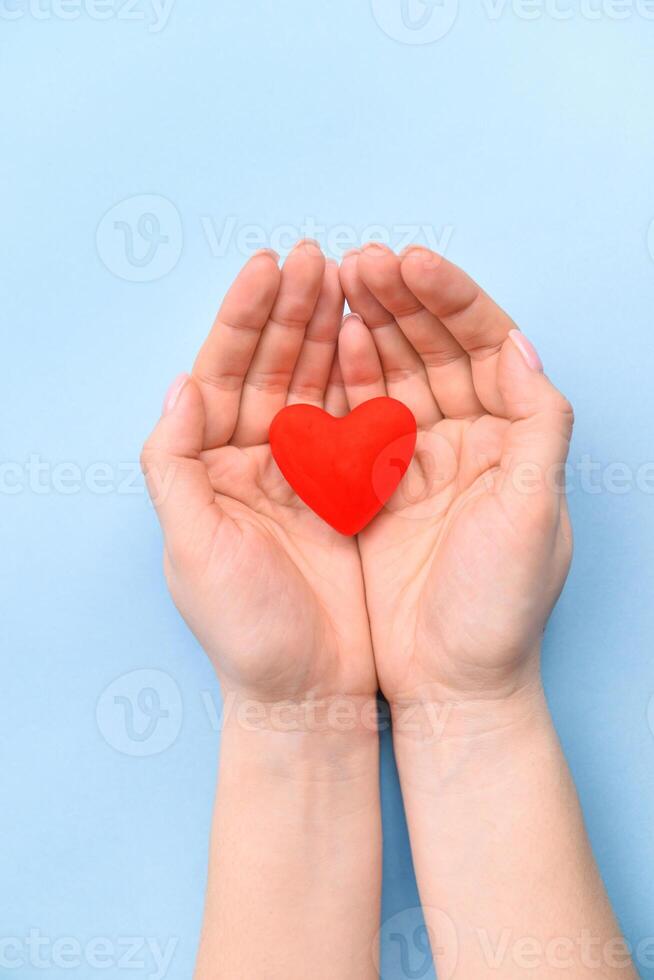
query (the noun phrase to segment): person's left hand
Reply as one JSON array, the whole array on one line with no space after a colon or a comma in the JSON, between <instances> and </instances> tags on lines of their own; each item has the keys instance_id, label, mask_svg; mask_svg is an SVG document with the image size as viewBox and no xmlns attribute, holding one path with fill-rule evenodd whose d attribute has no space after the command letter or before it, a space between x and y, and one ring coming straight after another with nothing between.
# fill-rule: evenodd
<instances>
[{"instance_id":1,"label":"person's left hand","mask_svg":"<svg viewBox=\"0 0 654 980\"><path fill-rule=\"evenodd\" d=\"M539 653L544 626L565 580L572 551L571 529L564 495L558 487L574 420L569 402L544 375L537 353L508 316L465 272L427 249L414 248L401 258L382 246L372 245L344 259L340 276L350 308L361 317L346 319L339 340L339 355L350 409L373 397L391 395L410 407L418 424L417 453L395 495L359 538L375 658L381 687L388 700L414 703L503 698L520 690L539 691Z\"/></svg>"}]
</instances>

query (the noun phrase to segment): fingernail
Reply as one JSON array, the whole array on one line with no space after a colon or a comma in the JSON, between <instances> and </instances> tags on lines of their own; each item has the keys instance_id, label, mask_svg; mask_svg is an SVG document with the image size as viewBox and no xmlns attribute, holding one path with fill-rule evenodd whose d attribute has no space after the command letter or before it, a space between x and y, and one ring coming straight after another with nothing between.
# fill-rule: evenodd
<instances>
[{"instance_id":1,"label":"fingernail","mask_svg":"<svg viewBox=\"0 0 654 980\"><path fill-rule=\"evenodd\" d=\"M303 249L310 254L323 254L320 245L316 239L305 238L297 242L293 250Z\"/></svg>"},{"instance_id":2,"label":"fingernail","mask_svg":"<svg viewBox=\"0 0 654 980\"><path fill-rule=\"evenodd\" d=\"M386 246L377 242L370 242L362 245L362 251L380 256L388 254L391 250Z\"/></svg>"},{"instance_id":3,"label":"fingernail","mask_svg":"<svg viewBox=\"0 0 654 980\"><path fill-rule=\"evenodd\" d=\"M344 253L342 257L343 260L349 257L359 255L361 250L358 248L351 248Z\"/></svg>"},{"instance_id":4,"label":"fingernail","mask_svg":"<svg viewBox=\"0 0 654 980\"><path fill-rule=\"evenodd\" d=\"M268 256L274 259L275 263L279 261L279 255L276 251L271 248L263 248L258 250L254 253L253 257L264 255Z\"/></svg>"},{"instance_id":5,"label":"fingernail","mask_svg":"<svg viewBox=\"0 0 654 980\"><path fill-rule=\"evenodd\" d=\"M524 360L530 369L541 372L543 372L543 364L535 347L519 329L511 329L508 335L511 339L522 355Z\"/></svg>"},{"instance_id":6,"label":"fingernail","mask_svg":"<svg viewBox=\"0 0 654 980\"><path fill-rule=\"evenodd\" d=\"M162 414L167 415L173 410L183 389L190 377L187 373L181 373L173 381L167 391L164 400Z\"/></svg>"},{"instance_id":7,"label":"fingernail","mask_svg":"<svg viewBox=\"0 0 654 980\"><path fill-rule=\"evenodd\" d=\"M354 313L348 313L343 317L342 324L343 327L349 321L357 321L363 324L363 320L358 314Z\"/></svg>"},{"instance_id":8,"label":"fingernail","mask_svg":"<svg viewBox=\"0 0 654 980\"><path fill-rule=\"evenodd\" d=\"M410 253L415 252L427 254L427 250L425 247L418 244L410 244L401 250L399 254L402 257L407 257Z\"/></svg>"},{"instance_id":9,"label":"fingernail","mask_svg":"<svg viewBox=\"0 0 654 980\"><path fill-rule=\"evenodd\" d=\"M422 260L422 267L427 271L432 271L439 266L442 260L441 256L420 245L410 245L400 253L402 259L410 257Z\"/></svg>"}]
</instances>

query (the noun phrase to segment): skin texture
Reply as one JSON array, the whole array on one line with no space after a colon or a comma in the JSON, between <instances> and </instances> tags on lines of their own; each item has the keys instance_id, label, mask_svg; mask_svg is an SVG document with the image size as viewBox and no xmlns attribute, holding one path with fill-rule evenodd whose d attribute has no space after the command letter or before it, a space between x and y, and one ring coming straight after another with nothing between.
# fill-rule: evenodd
<instances>
[{"instance_id":1,"label":"skin texture","mask_svg":"<svg viewBox=\"0 0 654 980\"><path fill-rule=\"evenodd\" d=\"M569 568L572 540L565 500L557 485L572 430L571 406L544 375L537 355L509 318L461 269L423 248L398 256L376 245L348 255L339 270L311 242L301 242L279 269L274 253L252 257L231 286L191 375L177 380L143 452L143 467L165 536L164 564L173 599L214 663L229 710L224 724L205 913L195 980L301 980L309 969L318 980L370 980L376 976L381 860L377 737L370 718L378 685L391 703L395 749L420 893L440 980L538 978L635 977L616 924L590 848L573 784L551 722L540 682L541 635ZM337 415L385 393L405 402L419 423L417 454L393 499L355 541L336 534L296 498L273 463L267 439L271 420L286 403L309 402ZM344 294L353 313L341 324Z\"/></svg>"}]
</instances>

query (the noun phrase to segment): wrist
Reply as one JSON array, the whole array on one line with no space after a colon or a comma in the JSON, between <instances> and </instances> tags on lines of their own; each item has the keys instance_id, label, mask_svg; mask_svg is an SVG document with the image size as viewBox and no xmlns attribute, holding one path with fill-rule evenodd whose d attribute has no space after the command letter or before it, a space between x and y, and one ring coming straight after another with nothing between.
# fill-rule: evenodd
<instances>
[{"instance_id":1,"label":"wrist","mask_svg":"<svg viewBox=\"0 0 654 980\"><path fill-rule=\"evenodd\" d=\"M531 765L535 757L557 754L560 749L542 686L539 681L518 688L508 695L407 701L394 701L391 705L394 748L402 782L432 790L436 784L441 788L444 783L458 788L466 783L477 784L493 780L498 785L519 767Z\"/></svg>"},{"instance_id":2,"label":"wrist","mask_svg":"<svg viewBox=\"0 0 654 980\"><path fill-rule=\"evenodd\" d=\"M233 691L225 694L221 742L221 779L234 769L238 778L271 781L279 780L313 784L346 782L356 778L365 781L376 778L378 747L377 699L371 695L339 695L319 698L311 696L281 701L261 701Z\"/></svg>"},{"instance_id":3,"label":"wrist","mask_svg":"<svg viewBox=\"0 0 654 980\"><path fill-rule=\"evenodd\" d=\"M381 819L379 798L377 733L364 725L351 726L334 720L334 711L326 717L332 724L318 724L319 711L300 702L273 702L254 710L251 701L238 696L226 701L221 738L218 794L214 818L204 936L197 977L295 977L303 973L293 965L312 962L318 949L326 962L318 965L319 975L372 977L372 951L378 923L381 868ZM325 946L325 923L339 923L339 941L334 948ZM362 699L355 698L353 706L362 711Z\"/></svg>"},{"instance_id":4,"label":"wrist","mask_svg":"<svg viewBox=\"0 0 654 980\"><path fill-rule=\"evenodd\" d=\"M541 720L548 711L540 677L536 676L523 683L512 683L499 688L465 693L440 685L431 685L402 694L396 694L388 701L395 741L406 739L422 745L434 744L454 738L477 738L536 717Z\"/></svg>"}]
</instances>

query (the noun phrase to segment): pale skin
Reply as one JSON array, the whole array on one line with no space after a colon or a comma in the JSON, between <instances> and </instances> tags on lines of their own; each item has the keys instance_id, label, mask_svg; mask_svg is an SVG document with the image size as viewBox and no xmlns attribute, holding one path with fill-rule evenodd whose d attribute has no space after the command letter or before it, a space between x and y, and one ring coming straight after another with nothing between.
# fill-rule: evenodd
<instances>
[{"instance_id":1,"label":"pale skin","mask_svg":"<svg viewBox=\"0 0 654 980\"><path fill-rule=\"evenodd\" d=\"M526 954L532 977L636 977L625 951L618 965L620 935L590 850L573 785L551 723L540 683L539 658L543 629L568 572L572 543L568 514L557 478L566 457L572 422L570 405L543 374L536 353L504 312L459 268L423 248L400 255L373 245L344 258L340 270L311 242L301 242L279 270L275 254L261 252L247 263L231 287L192 371L172 385L162 417L143 450L143 465L164 532L166 573L173 598L215 666L229 710L224 728L204 924L196 974L197 980L294 980L302 977L377 978L381 847L374 700L379 686L392 707L395 747L421 897L441 978L524 977ZM357 539L343 538L307 509L286 484L271 456L267 429L284 404L312 403L337 416L380 394L400 399L413 411L419 428L416 458L394 497ZM593 938L592 953L578 939L585 929ZM353 313L341 324L344 294Z\"/></svg>"}]
</instances>

